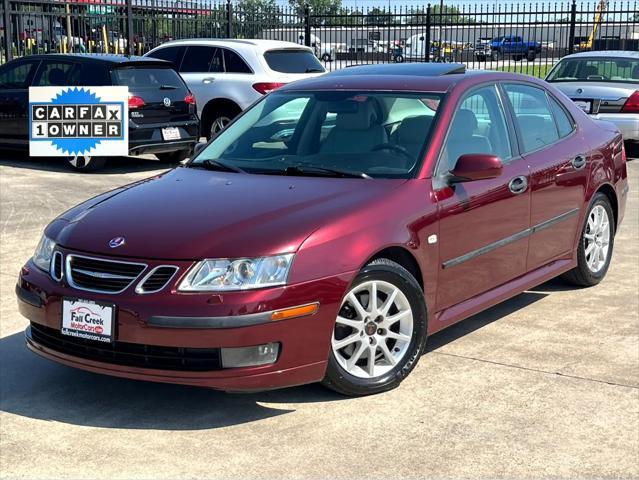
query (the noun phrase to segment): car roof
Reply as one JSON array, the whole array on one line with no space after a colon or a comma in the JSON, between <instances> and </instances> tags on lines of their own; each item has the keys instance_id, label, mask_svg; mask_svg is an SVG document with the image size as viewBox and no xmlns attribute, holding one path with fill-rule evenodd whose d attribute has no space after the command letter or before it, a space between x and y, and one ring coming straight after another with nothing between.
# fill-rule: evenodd
<instances>
[{"instance_id":1,"label":"car roof","mask_svg":"<svg viewBox=\"0 0 639 480\"><path fill-rule=\"evenodd\" d=\"M512 73L481 70L468 70L463 73L434 74L442 64L430 64L434 67L430 71L426 68L421 75L417 73L418 69L405 68L410 64L402 64L396 65L388 64L396 69L392 74L390 68L384 73L364 73L363 67L352 67L347 69L354 73L363 72L359 74L341 74L332 73L304 80L300 80L281 87L278 91L346 90L363 90L428 92L445 93L461 82L471 85L493 81L525 81L540 84L540 80L524 75ZM429 64L415 64L423 67ZM455 64L444 64L449 66ZM369 71L374 72L374 68Z\"/></svg>"},{"instance_id":2,"label":"car roof","mask_svg":"<svg viewBox=\"0 0 639 480\"><path fill-rule=\"evenodd\" d=\"M606 58L611 57L618 58L639 59L639 52L622 50L607 50L605 51L589 51L576 53L563 57L562 60L566 59L575 58L595 57L600 58Z\"/></svg>"},{"instance_id":3,"label":"car roof","mask_svg":"<svg viewBox=\"0 0 639 480\"><path fill-rule=\"evenodd\" d=\"M123 66L134 64L163 64L170 65L170 62L158 59L138 56L130 56L111 54L99 54L77 53L69 53L67 54L55 54L33 55L25 58L40 60L48 59L71 60L79 60L101 62L120 65Z\"/></svg>"},{"instance_id":4,"label":"car roof","mask_svg":"<svg viewBox=\"0 0 639 480\"><path fill-rule=\"evenodd\" d=\"M262 52L278 49L301 49L311 51L310 47L290 42L276 40L258 39L223 39L200 38L198 39L191 39L173 40L164 43L155 48L159 48L171 45L198 45L221 46L231 47L237 49L248 48L260 50Z\"/></svg>"},{"instance_id":5,"label":"car roof","mask_svg":"<svg viewBox=\"0 0 639 480\"><path fill-rule=\"evenodd\" d=\"M406 63L402 64L375 64L347 67L330 73L331 76L360 75L396 75L419 76L437 76L461 73L465 73L466 69L465 65L461 63Z\"/></svg>"}]
</instances>

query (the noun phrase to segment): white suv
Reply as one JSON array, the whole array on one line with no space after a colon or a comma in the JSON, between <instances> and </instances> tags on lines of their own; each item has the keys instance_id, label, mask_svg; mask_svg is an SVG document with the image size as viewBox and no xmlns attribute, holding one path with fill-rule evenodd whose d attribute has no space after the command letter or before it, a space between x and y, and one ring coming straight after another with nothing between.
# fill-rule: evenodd
<instances>
[{"instance_id":1,"label":"white suv","mask_svg":"<svg viewBox=\"0 0 639 480\"><path fill-rule=\"evenodd\" d=\"M196 98L198 111L201 121L201 133L209 138L218 132L243 110L249 106L263 95L287 83L297 80L323 74L326 70L316 58L312 49L289 42L265 40L205 39L193 39L167 42L149 52L145 56L171 61Z\"/></svg>"}]
</instances>

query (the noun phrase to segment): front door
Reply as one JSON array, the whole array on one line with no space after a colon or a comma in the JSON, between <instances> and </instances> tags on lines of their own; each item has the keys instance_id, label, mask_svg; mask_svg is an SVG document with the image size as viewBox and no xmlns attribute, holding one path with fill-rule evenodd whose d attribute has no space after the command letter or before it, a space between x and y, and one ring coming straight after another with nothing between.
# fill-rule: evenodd
<instances>
[{"instance_id":1,"label":"front door","mask_svg":"<svg viewBox=\"0 0 639 480\"><path fill-rule=\"evenodd\" d=\"M529 171L526 160L518 156L514 147L514 135L507 123L503 101L495 85L489 85L470 92L457 108L435 175L436 182L442 181L448 171L452 170L459 156L469 153L487 153L497 155L503 162L503 173L497 178L441 186L437 191L440 230L438 239L440 255L436 309L440 311L505 283L525 273L528 244L527 231L529 227L530 207Z\"/></svg>"},{"instance_id":2,"label":"front door","mask_svg":"<svg viewBox=\"0 0 639 480\"><path fill-rule=\"evenodd\" d=\"M583 146L587 144L570 115L555 99L540 88L531 85L517 84L505 84L504 89L511 104L521 143L520 148L531 169L531 233L527 264L527 270L533 270L558 259L572 256L574 242L582 212L580 212L586 188L589 151Z\"/></svg>"}]
</instances>

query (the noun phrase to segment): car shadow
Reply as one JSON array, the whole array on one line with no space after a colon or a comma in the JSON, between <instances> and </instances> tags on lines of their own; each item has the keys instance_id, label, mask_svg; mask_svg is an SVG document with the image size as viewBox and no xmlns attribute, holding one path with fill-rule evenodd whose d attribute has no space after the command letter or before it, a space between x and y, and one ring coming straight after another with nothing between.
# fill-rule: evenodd
<instances>
[{"instance_id":1,"label":"car shadow","mask_svg":"<svg viewBox=\"0 0 639 480\"><path fill-rule=\"evenodd\" d=\"M25 152L9 152L4 151L0 153L0 166L8 166L16 168L20 168L43 171L68 173L77 175L90 174L104 175L105 174L121 174L137 172L153 171L172 168L178 164L172 164L160 163L155 157L150 155L146 157L115 157L109 158L103 168L95 172L76 172L67 167L64 160L60 158L48 157L31 157Z\"/></svg>"},{"instance_id":2,"label":"car shadow","mask_svg":"<svg viewBox=\"0 0 639 480\"><path fill-rule=\"evenodd\" d=\"M27 350L23 334L20 332L0 339L0 411L30 418L92 427L163 430L192 430L213 429L252 422L293 412L290 404L337 401L348 399L316 384L251 394L230 394L203 388L138 381L106 376L74 369L46 360ZM534 303L548 295L540 292L526 292L429 337L427 351L433 351L472 332Z\"/></svg>"}]
</instances>

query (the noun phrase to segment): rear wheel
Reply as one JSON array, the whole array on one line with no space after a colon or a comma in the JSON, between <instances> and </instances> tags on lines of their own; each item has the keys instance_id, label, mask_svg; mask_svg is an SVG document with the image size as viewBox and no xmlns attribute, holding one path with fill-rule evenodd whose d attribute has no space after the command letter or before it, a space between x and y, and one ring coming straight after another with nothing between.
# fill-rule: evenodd
<instances>
[{"instance_id":1,"label":"rear wheel","mask_svg":"<svg viewBox=\"0 0 639 480\"><path fill-rule=\"evenodd\" d=\"M536 54L534 50L529 50L527 54L527 60L530 61L534 61L536 58Z\"/></svg>"},{"instance_id":2,"label":"rear wheel","mask_svg":"<svg viewBox=\"0 0 639 480\"><path fill-rule=\"evenodd\" d=\"M332 59L331 55L328 53L324 53L322 56L322 60L325 62L330 62Z\"/></svg>"},{"instance_id":3,"label":"rear wheel","mask_svg":"<svg viewBox=\"0 0 639 480\"><path fill-rule=\"evenodd\" d=\"M370 263L359 273L343 300L335 325L331 341L331 350L326 375L322 384L344 395L359 396L377 393L397 387L416 365L425 347L427 328L425 301L421 288L413 276L399 264L386 259L379 259Z\"/></svg>"},{"instance_id":4,"label":"rear wheel","mask_svg":"<svg viewBox=\"0 0 639 480\"><path fill-rule=\"evenodd\" d=\"M608 270L613 250L615 230L614 216L608 198L602 193L597 193L590 205L577 250L577 259L578 263L576 267L564 275L565 279L574 284L581 286L592 286L598 284L605 276Z\"/></svg>"},{"instance_id":5,"label":"rear wheel","mask_svg":"<svg viewBox=\"0 0 639 480\"><path fill-rule=\"evenodd\" d=\"M205 123L204 124L203 133L209 139L215 136L227 126L241 111L238 107L233 107L229 105L217 108L208 115Z\"/></svg>"},{"instance_id":6,"label":"rear wheel","mask_svg":"<svg viewBox=\"0 0 639 480\"><path fill-rule=\"evenodd\" d=\"M497 61L499 58L499 52L497 50L493 50L491 53L491 58L493 61Z\"/></svg>"},{"instance_id":7,"label":"rear wheel","mask_svg":"<svg viewBox=\"0 0 639 480\"><path fill-rule=\"evenodd\" d=\"M165 153L160 153L156 154L156 156L160 162L165 163L178 163L184 160L190 156L190 151L186 150L177 151Z\"/></svg>"},{"instance_id":8,"label":"rear wheel","mask_svg":"<svg viewBox=\"0 0 639 480\"><path fill-rule=\"evenodd\" d=\"M78 156L66 157L66 161L68 166L73 170L81 172L89 172L98 170L104 167L106 161L106 157L102 157L90 156L87 155L83 156Z\"/></svg>"}]
</instances>

